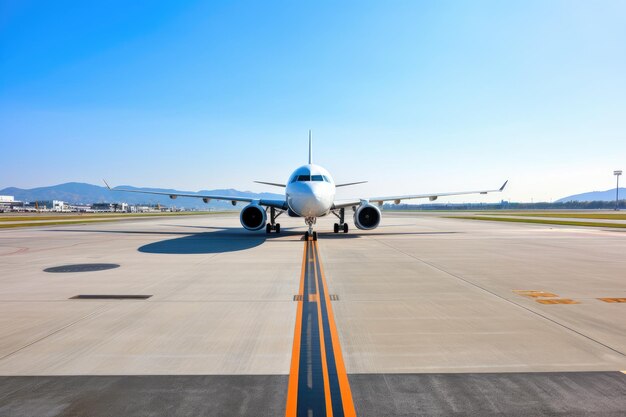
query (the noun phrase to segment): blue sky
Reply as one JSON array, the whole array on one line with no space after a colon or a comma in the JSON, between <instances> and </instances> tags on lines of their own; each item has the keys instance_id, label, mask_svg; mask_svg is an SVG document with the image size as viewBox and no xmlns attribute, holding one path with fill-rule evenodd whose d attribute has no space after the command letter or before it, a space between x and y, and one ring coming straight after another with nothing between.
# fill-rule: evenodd
<instances>
[{"instance_id":1,"label":"blue sky","mask_svg":"<svg viewBox=\"0 0 626 417\"><path fill-rule=\"evenodd\" d=\"M218 188L276 191L251 180L283 181L296 166L306 162L307 130L314 129L315 161L330 170L338 182L369 180L368 184L343 191L346 197L471 189L498 186L507 178L511 185L502 197L517 201L550 200L574 193L614 187L613 169L626 168L626 1L404 1L376 2L106 1L0 1L0 148L2 159L0 186L34 187L72 181L99 183L103 176L113 183L195 190ZM497 201L501 195L449 199L453 201Z\"/></svg>"}]
</instances>

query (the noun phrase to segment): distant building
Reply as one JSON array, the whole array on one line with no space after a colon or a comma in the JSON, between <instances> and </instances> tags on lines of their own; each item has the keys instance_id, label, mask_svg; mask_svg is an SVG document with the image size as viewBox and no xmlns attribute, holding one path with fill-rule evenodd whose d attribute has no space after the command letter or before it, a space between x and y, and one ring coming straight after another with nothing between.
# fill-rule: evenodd
<instances>
[{"instance_id":1,"label":"distant building","mask_svg":"<svg viewBox=\"0 0 626 417\"><path fill-rule=\"evenodd\" d=\"M114 211L113 204L111 203L94 203L90 206L94 212L112 212Z\"/></svg>"},{"instance_id":2,"label":"distant building","mask_svg":"<svg viewBox=\"0 0 626 417\"><path fill-rule=\"evenodd\" d=\"M52 211L57 212L63 212L70 211L69 208L69 204L68 204L63 201L57 200L53 200L52 203Z\"/></svg>"},{"instance_id":3,"label":"distant building","mask_svg":"<svg viewBox=\"0 0 626 417\"><path fill-rule=\"evenodd\" d=\"M30 202L24 205L24 209L27 211L42 211L65 212L70 212L70 206L66 202L59 200L46 200L44 201L40 201Z\"/></svg>"},{"instance_id":4,"label":"distant building","mask_svg":"<svg viewBox=\"0 0 626 417\"><path fill-rule=\"evenodd\" d=\"M76 205L70 205L68 209L72 212L81 212L79 213L93 212L92 205L78 204Z\"/></svg>"},{"instance_id":5,"label":"distant building","mask_svg":"<svg viewBox=\"0 0 626 417\"><path fill-rule=\"evenodd\" d=\"M132 211L128 203L95 203L91 205L91 209L96 212L115 212L128 213Z\"/></svg>"},{"instance_id":6,"label":"distant building","mask_svg":"<svg viewBox=\"0 0 626 417\"><path fill-rule=\"evenodd\" d=\"M11 211L12 211L14 206L18 203L17 205L21 205L21 202L16 202L13 196L0 195L0 212Z\"/></svg>"},{"instance_id":7,"label":"distant building","mask_svg":"<svg viewBox=\"0 0 626 417\"><path fill-rule=\"evenodd\" d=\"M160 206L141 206L139 205L135 207L137 213L148 213L161 212Z\"/></svg>"}]
</instances>

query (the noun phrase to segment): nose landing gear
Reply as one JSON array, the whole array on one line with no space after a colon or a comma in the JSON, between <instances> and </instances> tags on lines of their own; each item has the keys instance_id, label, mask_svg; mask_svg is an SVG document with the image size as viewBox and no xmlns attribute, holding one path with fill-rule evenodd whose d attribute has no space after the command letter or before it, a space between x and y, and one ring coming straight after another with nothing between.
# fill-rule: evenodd
<instances>
[{"instance_id":1,"label":"nose landing gear","mask_svg":"<svg viewBox=\"0 0 626 417\"><path fill-rule=\"evenodd\" d=\"M313 230L313 226L316 222L316 218L314 217L306 217L305 219L305 223L307 224L309 228L307 232L305 232L305 240L308 240L310 236L311 238L312 236L312 240L317 241L317 232Z\"/></svg>"}]
</instances>

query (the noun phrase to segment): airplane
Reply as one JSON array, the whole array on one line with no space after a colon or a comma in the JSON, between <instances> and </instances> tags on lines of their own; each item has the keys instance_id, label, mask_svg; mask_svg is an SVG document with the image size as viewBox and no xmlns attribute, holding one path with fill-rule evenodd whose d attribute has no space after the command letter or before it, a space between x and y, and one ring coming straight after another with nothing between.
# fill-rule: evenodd
<instances>
[{"instance_id":1,"label":"airplane","mask_svg":"<svg viewBox=\"0 0 626 417\"><path fill-rule=\"evenodd\" d=\"M114 191L162 195L167 195L172 199L179 197L201 198L205 203L215 200L231 201L233 207L239 202L249 203L240 211L240 222L247 231L258 231L265 228L267 233L280 233L280 224L275 220L285 212L291 217L303 217L308 228L304 239L317 240L317 232L313 230L317 218L332 214L338 218L338 223L334 223L334 233L348 233L349 228L345 218L346 208L353 209L353 222L359 230L372 230L379 226L382 216L379 207L386 201L393 201L397 205L403 200L426 198L433 202L437 197L472 194L485 194L493 192L502 192L507 184L508 180L498 189L471 191L419 194L340 200L335 200L336 188L366 183L368 181L363 181L337 184L327 170L320 166L313 164L312 151L312 134L309 130L309 147L308 164L299 167L290 176L286 184L261 181L253 181L256 183L285 188L285 199L276 200L214 195L207 195L161 192L112 188L104 181L108 189Z\"/></svg>"}]
</instances>

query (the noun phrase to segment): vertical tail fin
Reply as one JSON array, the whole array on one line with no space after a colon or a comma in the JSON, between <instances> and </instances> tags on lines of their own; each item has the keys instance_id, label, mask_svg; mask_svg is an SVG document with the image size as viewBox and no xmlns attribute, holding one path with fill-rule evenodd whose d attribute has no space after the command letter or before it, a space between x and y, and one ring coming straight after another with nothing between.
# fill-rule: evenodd
<instances>
[{"instance_id":1,"label":"vertical tail fin","mask_svg":"<svg viewBox=\"0 0 626 417\"><path fill-rule=\"evenodd\" d=\"M310 129L309 132L309 154L308 163L311 164L312 164L312 133Z\"/></svg>"}]
</instances>

